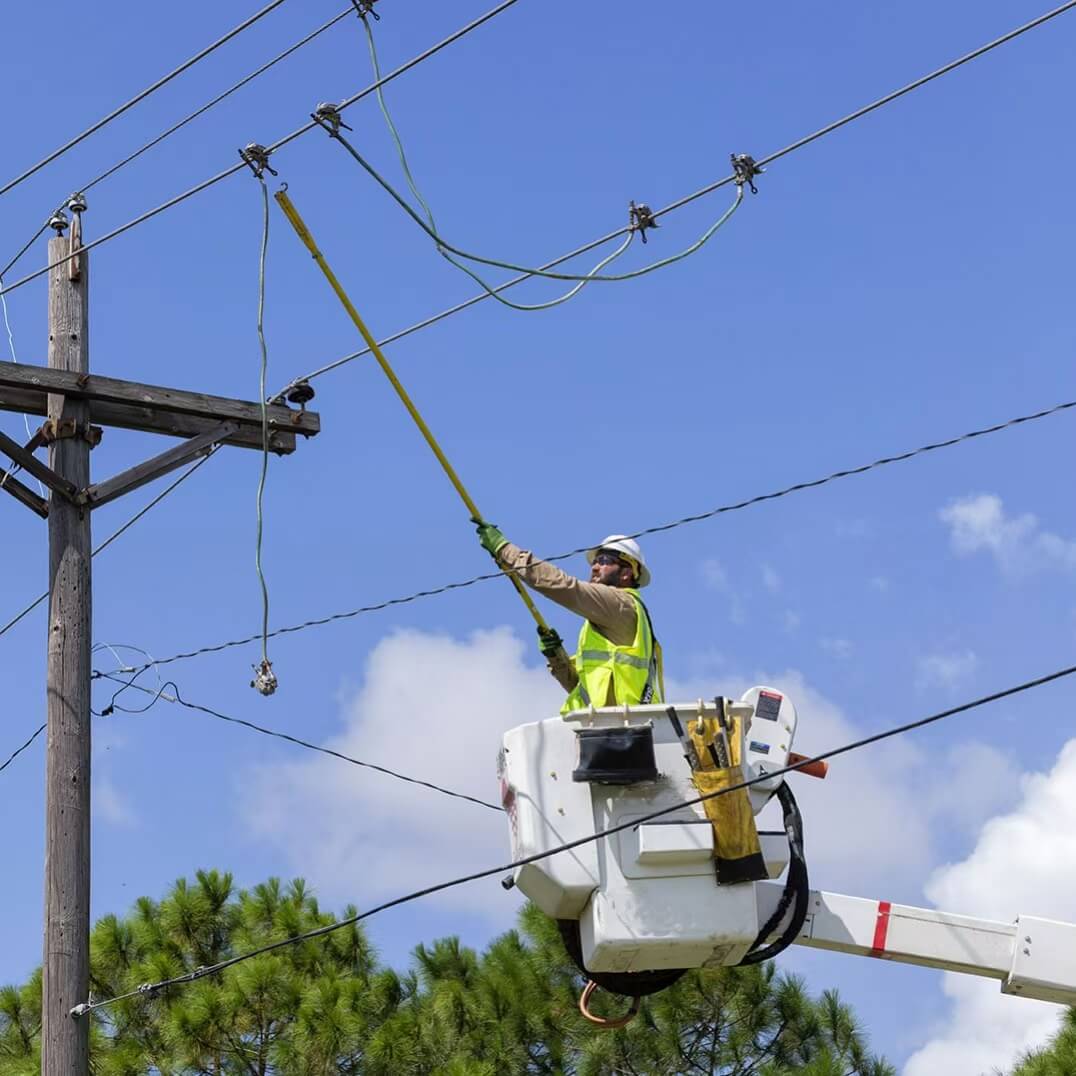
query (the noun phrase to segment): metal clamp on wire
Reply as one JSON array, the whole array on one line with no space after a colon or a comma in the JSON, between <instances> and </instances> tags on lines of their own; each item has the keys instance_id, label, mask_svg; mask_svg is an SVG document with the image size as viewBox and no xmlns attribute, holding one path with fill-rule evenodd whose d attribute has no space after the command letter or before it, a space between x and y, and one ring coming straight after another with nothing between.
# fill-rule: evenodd
<instances>
[{"instance_id":1,"label":"metal clamp on wire","mask_svg":"<svg viewBox=\"0 0 1076 1076\"><path fill-rule=\"evenodd\" d=\"M317 107L311 118L328 132L331 137L336 137L341 128L349 131L353 130L342 120L338 106L330 102L322 102Z\"/></svg>"},{"instance_id":2,"label":"metal clamp on wire","mask_svg":"<svg viewBox=\"0 0 1076 1076\"><path fill-rule=\"evenodd\" d=\"M273 169L269 163L271 151L261 144L251 142L243 149L238 150L240 157L248 166L257 178L262 179L266 170L275 177L279 173Z\"/></svg>"},{"instance_id":3,"label":"metal clamp on wire","mask_svg":"<svg viewBox=\"0 0 1076 1076\"><path fill-rule=\"evenodd\" d=\"M757 195L758 191L753 181L754 177L763 173L764 169L756 164L752 156L748 154L737 154L734 153L730 155L735 175L736 186L742 187L746 182L752 193Z\"/></svg>"},{"instance_id":4,"label":"metal clamp on wire","mask_svg":"<svg viewBox=\"0 0 1076 1076\"><path fill-rule=\"evenodd\" d=\"M278 684L277 678L273 672L271 663L266 659L257 665L253 666L255 673L255 677L251 682L251 686L264 696L270 696L276 691Z\"/></svg>"},{"instance_id":5,"label":"metal clamp on wire","mask_svg":"<svg viewBox=\"0 0 1076 1076\"><path fill-rule=\"evenodd\" d=\"M375 21L380 21L380 16L374 9L374 5L378 0L351 0L360 18L365 19L367 15L371 15Z\"/></svg>"},{"instance_id":6,"label":"metal clamp on wire","mask_svg":"<svg viewBox=\"0 0 1076 1076\"><path fill-rule=\"evenodd\" d=\"M643 203L637 204L631 200L629 208L629 230L638 231L643 243L647 243L647 229L660 227L649 205Z\"/></svg>"}]
</instances>

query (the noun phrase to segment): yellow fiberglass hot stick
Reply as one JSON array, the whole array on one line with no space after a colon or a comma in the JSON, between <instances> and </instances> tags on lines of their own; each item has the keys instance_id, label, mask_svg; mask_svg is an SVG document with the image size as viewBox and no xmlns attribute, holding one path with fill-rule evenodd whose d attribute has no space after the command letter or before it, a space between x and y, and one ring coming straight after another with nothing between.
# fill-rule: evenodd
<instances>
[{"instance_id":1,"label":"yellow fiberglass hot stick","mask_svg":"<svg viewBox=\"0 0 1076 1076\"><path fill-rule=\"evenodd\" d=\"M285 191L279 191L274 196L299 237L321 269L345 309L441 465L472 517L479 520L483 517L410 397L385 357L380 347L368 329L318 248L305 224ZM505 573L527 607L539 628L547 631L548 626L520 579L512 573Z\"/></svg>"}]
</instances>

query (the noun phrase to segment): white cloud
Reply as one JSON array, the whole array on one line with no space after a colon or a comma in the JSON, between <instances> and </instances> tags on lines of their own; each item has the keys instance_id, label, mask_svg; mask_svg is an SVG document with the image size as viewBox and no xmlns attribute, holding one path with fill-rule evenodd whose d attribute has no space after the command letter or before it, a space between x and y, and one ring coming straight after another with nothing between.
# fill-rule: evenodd
<instances>
[{"instance_id":1,"label":"white cloud","mask_svg":"<svg viewBox=\"0 0 1076 1076\"><path fill-rule=\"evenodd\" d=\"M967 859L938 869L925 887L929 898L944 909L1009 922L1019 913L1069 921L1073 919L1072 893L1076 887L1076 740L1068 741L1050 773L1025 776L1019 785L1023 798L1010 812L991 819L982 829L977 844ZM1043 1044L1057 1028L1061 1007L999 995L998 984L947 974L944 990L952 1005L932 1039L909 1060L903 1076L979 1076L980 1072L1008 1068L1023 1050Z\"/></svg>"},{"instance_id":2,"label":"white cloud","mask_svg":"<svg viewBox=\"0 0 1076 1076\"><path fill-rule=\"evenodd\" d=\"M961 652L939 653L923 656L918 659L916 665L916 685L921 690L936 688L951 690L967 680L975 671L978 665L978 656L972 651L968 649Z\"/></svg>"},{"instance_id":3,"label":"white cloud","mask_svg":"<svg viewBox=\"0 0 1076 1076\"><path fill-rule=\"evenodd\" d=\"M851 655L853 647L851 641L847 639L838 637L824 637L819 640L819 646L828 654L839 659L846 659Z\"/></svg>"},{"instance_id":4,"label":"white cloud","mask_svg":"<svg viewBox=\"0 0 1076 1076\"><path fill-rule=\"evenodd\" d=\"M116 826L124 828L134 828L137 824L136 815L128 803L108 777L96 773L93 778L92 801L95 818L99 818Z\"/></svg>"},{"instance_id":5,"label":"white cloud","mask_svg":"<svg viewBox=\"0 0 1076 1076\"><path fill-rule=\"evenodd\" d=\"M1037 517L1029 513L1014 517L1006 515L1001 498L992 494L980 494L957 499L939 511L939 518L949 526L952 549L959 555L969 555L981 552L989 553L1005 573L1016 575L1047 567L1058 567L1076 571L1076 543L1041 529Z\"/></svg>"},{"instance_id":6,"label":"white cloud","mask_svg":"<svg viewBox=\"0 0 1076 1076\"><path fill-rule=\"evenodd\" d=\"M501 814L334 760L316 758L261 767L244 775L243 818L254 835L279 849L294 870L315 881L326 898L369 902L509 860L509 836ZM399 632L383 640L368 657L363 684L343 713L341 732L325 746L499 804L495 766L502 733L517 724L544 719L558 711L564 695L543 667L524 663L525 644L507 629L476 632L465 641L414 631ZM515 912L517 898L505 895L495 881L447 891L441 900L489 915L492 926L506 927Z\"/></svg>"},{"instance_id":7,"label":"white cloud","mask_svg":"<svg viewBox=\"0 0 1076 1076\"><path fill-rule=\"evenodd\" d=\"M781 587L781 579L778 573L770 565L764 564L761 567L762 580L764 587L771 593L775 593L779 591Z\"/></svg>"},{"instance_id":8,"label":"white cloud","mask_svg":"<svg viewBox=\"0 0 1076 1076\"><path fill-rule=\"evenodd\" d=\"M711 558L703 561L700 567L705 584L712 589L719 592L726 592L729 586L727 574L720 562L715 559Z\"/></svg>"}]
</instances>

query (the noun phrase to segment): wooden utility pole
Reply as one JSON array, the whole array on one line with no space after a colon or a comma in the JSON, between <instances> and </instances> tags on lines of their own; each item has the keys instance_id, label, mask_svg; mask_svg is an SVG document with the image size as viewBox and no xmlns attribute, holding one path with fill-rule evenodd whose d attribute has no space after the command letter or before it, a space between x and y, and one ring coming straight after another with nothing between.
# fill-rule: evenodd
<instances>
[{"instance_id":1,"label":"wooden utility pole","mask_svg":"<svg viewBox=\"0 0 1076 1076\"><path fill-rule=\"evenodd\" d=\"M42 1015L43 1076L80 1076L88 1071L88 1021L71 1019L70 1009L87 998L89 981L90 875L90 817L91 533L89 508L61 496L53 496L48 515L50 597L48 627L45 906ZM88 254L83 251L76 259L52 269L48 275L49 368L81 375L88 373ZM71 397L48 395L48 416L52 429L73 433L53 440L49 452L49 467L57 476L80 490L89 485L90 429L87 403ZM59 236L49 241L49 263L58 262L69 253L69 240ZM77 224L70 241L78 241Z\"/></svg>"},{"instance_id":2,"label":"wooden utility pole","mask_svg":"<svg viewBox=\"0 0 1076 1076\"><path fill-rule=\"evenodd\" d=\"M45 900L42 1021L42 1076L89 1076L89 1020L83 1007L89 1001L91 688L91 511L225 444L287 455L295 450L297 436L309 437L320 431L319 415L304 408L314 391L303 382L289 393L288 400L301 406L269 405L90 375L88 359L88 254L83 250L74 259L67 256L81 247L81 194L68 203L74 214L69 239L62 236L67 221L61 213L52 220L59 236L49 242L48 367L0 362L0 410L47 416L47 420L25 446L0 432L0 451L50 490L47 501L0 466L0 488L48 521L50 598L48 627ZM181 443L104 481L90 483L90 453L103 431L92 423L182 437ZM33 453L48 444L50 460L46 466Z\"/></svg>"}]
</instances>

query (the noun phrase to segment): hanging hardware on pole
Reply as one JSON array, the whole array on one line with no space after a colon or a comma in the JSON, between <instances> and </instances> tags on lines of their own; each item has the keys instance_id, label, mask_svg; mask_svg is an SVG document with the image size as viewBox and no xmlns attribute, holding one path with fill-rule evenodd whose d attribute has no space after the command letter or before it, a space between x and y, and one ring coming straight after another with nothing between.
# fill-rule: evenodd
<instances>
[{"instance_id":1,"label":"hanging hardware on pole","mask_svg":"<svg viewBox=\"0 0 1076 1076\"><path fill-rule=\"evenodd\" d=\"M57 236L62 236L68 227L69 223L68 219L64 211L61 207L54 212L47 222L47 226L52 228L57 234Z\"/></svg>"},{"instance_id":2,"label":"hanging hardware on pole","mask_svg":"<svg viewBox=\"0 0 1076 1076\"><path fill-rule=\"evenodd\" d=\"M629 226L631 230L638 231L643 243L647 242L646 229L659 227L658 223L654 216L650 206L644 203L637 204L631 200L629 208Z\"/></svg>"},{"instance_id":3,"label":"hanging hardware on pole","mask_svg":"<svg viewBox=\"0 0 1076 1076\"><path fill-rule=\"evenodd\" d=\"M278 683L277 679L272 670L272 664L268 659L264 659L254 666L255 676L250 685L264 696L270 696L276 691Z\"/></svg>"},{"instance_id":4,"label":"hanging hardware on pole","mask_svg":"<svg viewBox=\"0 0 1076 1076\"><path fill-rule=\"evenodd\" d=\"M753 181L754 177L763 173L765 169L759 166L750 154L738 154L732 153L730 157L734 171L736 185L741 188L746 182L752 193L757 195L758 191Z\"/></svg>"}]
</instances>

